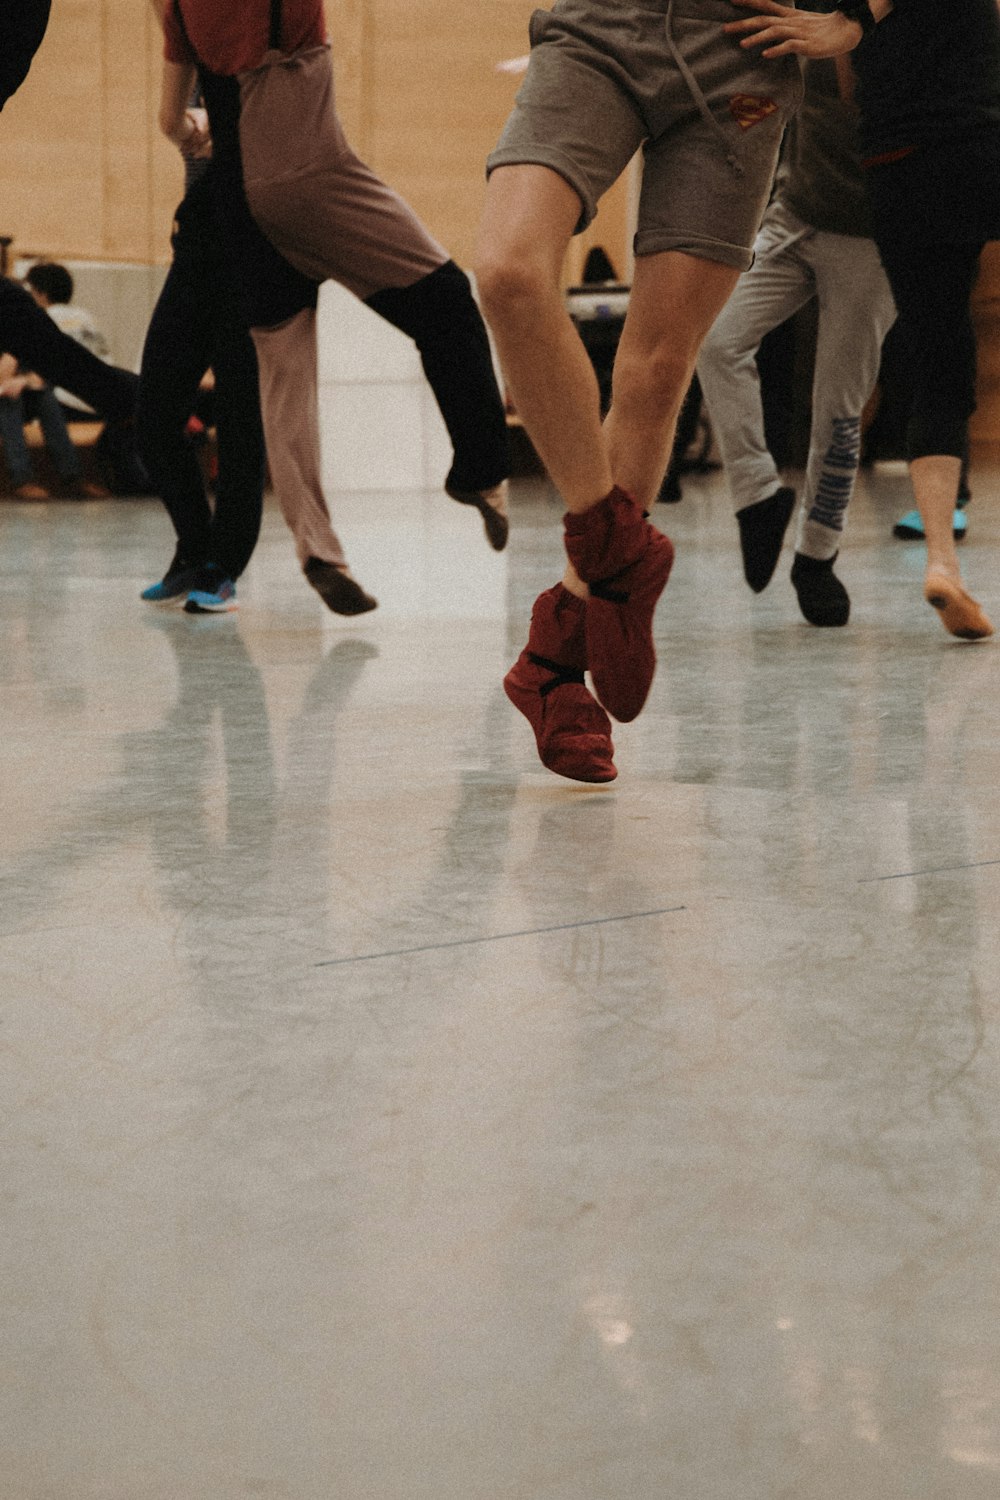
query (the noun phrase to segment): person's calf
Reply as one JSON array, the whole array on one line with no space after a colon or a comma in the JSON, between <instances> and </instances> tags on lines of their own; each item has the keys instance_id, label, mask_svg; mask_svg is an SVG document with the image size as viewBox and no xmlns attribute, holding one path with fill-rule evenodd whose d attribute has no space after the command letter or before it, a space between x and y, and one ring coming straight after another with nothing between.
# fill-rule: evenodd
<instances>
[{"instance_id":1,"label":"person's calf","mask_svg":"<svg viewBox=\"0 0 1000 1500\"><path fill-rule=\"evenodd\" d=\"M615 482L645 509L650 508L660 496L673 449L678 416L689 381L689 363L678 352L657 349L638 360L633 353L625 372L620 371L621 353L616 361L611 407L604 425L604 432Z\"/></svg>"}]
</instances>

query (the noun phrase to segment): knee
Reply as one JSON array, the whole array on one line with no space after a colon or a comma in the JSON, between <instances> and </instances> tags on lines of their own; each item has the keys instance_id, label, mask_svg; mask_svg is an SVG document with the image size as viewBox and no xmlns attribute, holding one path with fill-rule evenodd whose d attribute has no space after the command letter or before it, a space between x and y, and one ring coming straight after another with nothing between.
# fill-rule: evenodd
<instances>
[{"instance_id":1,"label":"knee","mask_svg":"<svg viewBox=\"0 0 1000 1500\"><path fill-rule=\"evenodd\" d=\"M528 253L512 251L481 254L475 265L476 286L483 309L491 322L502 324L533 316L539 306L553 290L558 294L547 267Z\"/></svg>"},{"instance_id":2,"label":"knee","mask_svg":"<svg viewBox=\"0 0 1000 1500\"><path fill-rule=\"evenodd\" d=\"M678 408L692 379L694 359L693 353L665 344L660 344L647 351L632 351L620 350L614 373L614 395L616 401L654 402L664 409Z\"/></svg>"},{"instance_id":3,"label":"knee","mask_svg":"<svg viewBox=\"0 0 1000 1500\"><path fill-rule=\"evenodd\" d=\"M385 289L368 296L365 301L375 312L416 341L419 347L452 336L457 332L470 333L481 320L472 292L468 276L454 261L448 261L407 287Z\"/></svg>"},{"instance_id":4,"label":"knee","mask_svg":"<svg viewBox=\"0 0 1000 1500\"><path fill-rule=\"evenodd\" d=\"M737 369L744 370L754 365L761 342L761 336L757 329L751 326L737 303L731 303L722 309L700 339L695 341L690 351L699 368L704 364L721 372Z\"/></svg>"}]
</instances>

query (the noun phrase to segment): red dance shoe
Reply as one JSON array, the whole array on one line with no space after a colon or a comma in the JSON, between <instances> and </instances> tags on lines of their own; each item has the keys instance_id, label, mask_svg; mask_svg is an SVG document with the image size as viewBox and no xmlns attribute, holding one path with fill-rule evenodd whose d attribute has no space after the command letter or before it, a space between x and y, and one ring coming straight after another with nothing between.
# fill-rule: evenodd
<instances>
[{"instance_id":1,"label":"red dance shoe","mask_svg":"<svg viewBox=\"0 0 1000 1500\"><path fill-rule=\"evenodd\" d=\"M655 671L656 659L651 626L656 603L668 580L675 552L668 538L648 522L637 502L617 487L603 500L583 514L568 514L565 519L566 551L580 578L588 584L591 596L586 603L586 640L587 662L598 699L615 719L626 723L639 715L649 693Z\"/></svg>"},{"instance_id":2,"label":"red dance shoe","mask_svg":"<svg viewBox=\"0 0 1000 1500\"><path fill-rule=\"evenodd\" d=\"M572 595L560 584L542 593L534 603L528 644L503 681L507 697L531 723L542 764L557 774L582 782L603 783L616 779L610 719L583 683L586 665L585 602Z\"/></svg>"}]
</instances>

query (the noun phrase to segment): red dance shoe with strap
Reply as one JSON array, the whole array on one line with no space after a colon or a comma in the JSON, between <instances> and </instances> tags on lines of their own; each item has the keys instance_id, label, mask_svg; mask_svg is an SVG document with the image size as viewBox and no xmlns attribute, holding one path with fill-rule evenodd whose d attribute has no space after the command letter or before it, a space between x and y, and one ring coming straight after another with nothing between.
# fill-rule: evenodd
<instances>
[{"instance_id":1,"label":"red dance shoe with strap","mask_svg":"<svg viewBox=\"0 0 1000 1500\"><path fill-rule=\"evenodd\" d=\"M528 643L503 681L507 696L532 725L541 762L554 773L582 782L601 783L613 781L618 774L614 765L610 719L585 686L586 653L585 604L559 584L541 594L534 604Z\"/></svg>"}]
</instances>

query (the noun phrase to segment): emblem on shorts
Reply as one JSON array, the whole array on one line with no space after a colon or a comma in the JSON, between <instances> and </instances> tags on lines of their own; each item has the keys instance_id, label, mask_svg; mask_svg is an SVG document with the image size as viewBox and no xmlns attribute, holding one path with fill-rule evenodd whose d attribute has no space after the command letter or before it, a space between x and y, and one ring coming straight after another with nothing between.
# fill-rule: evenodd
<instances>
[{"instance_id":1,"label":"emblem on shorts","mask_svg":"<svg viewBox=\"0 0 1000 1500\"><path fill-rule=\"evenodd\" d=\"M730 112L742 130L748 130L777 111L779 106L773 99L749 94L736 94L729 101Z\"/></svg>"}]
</instances>

